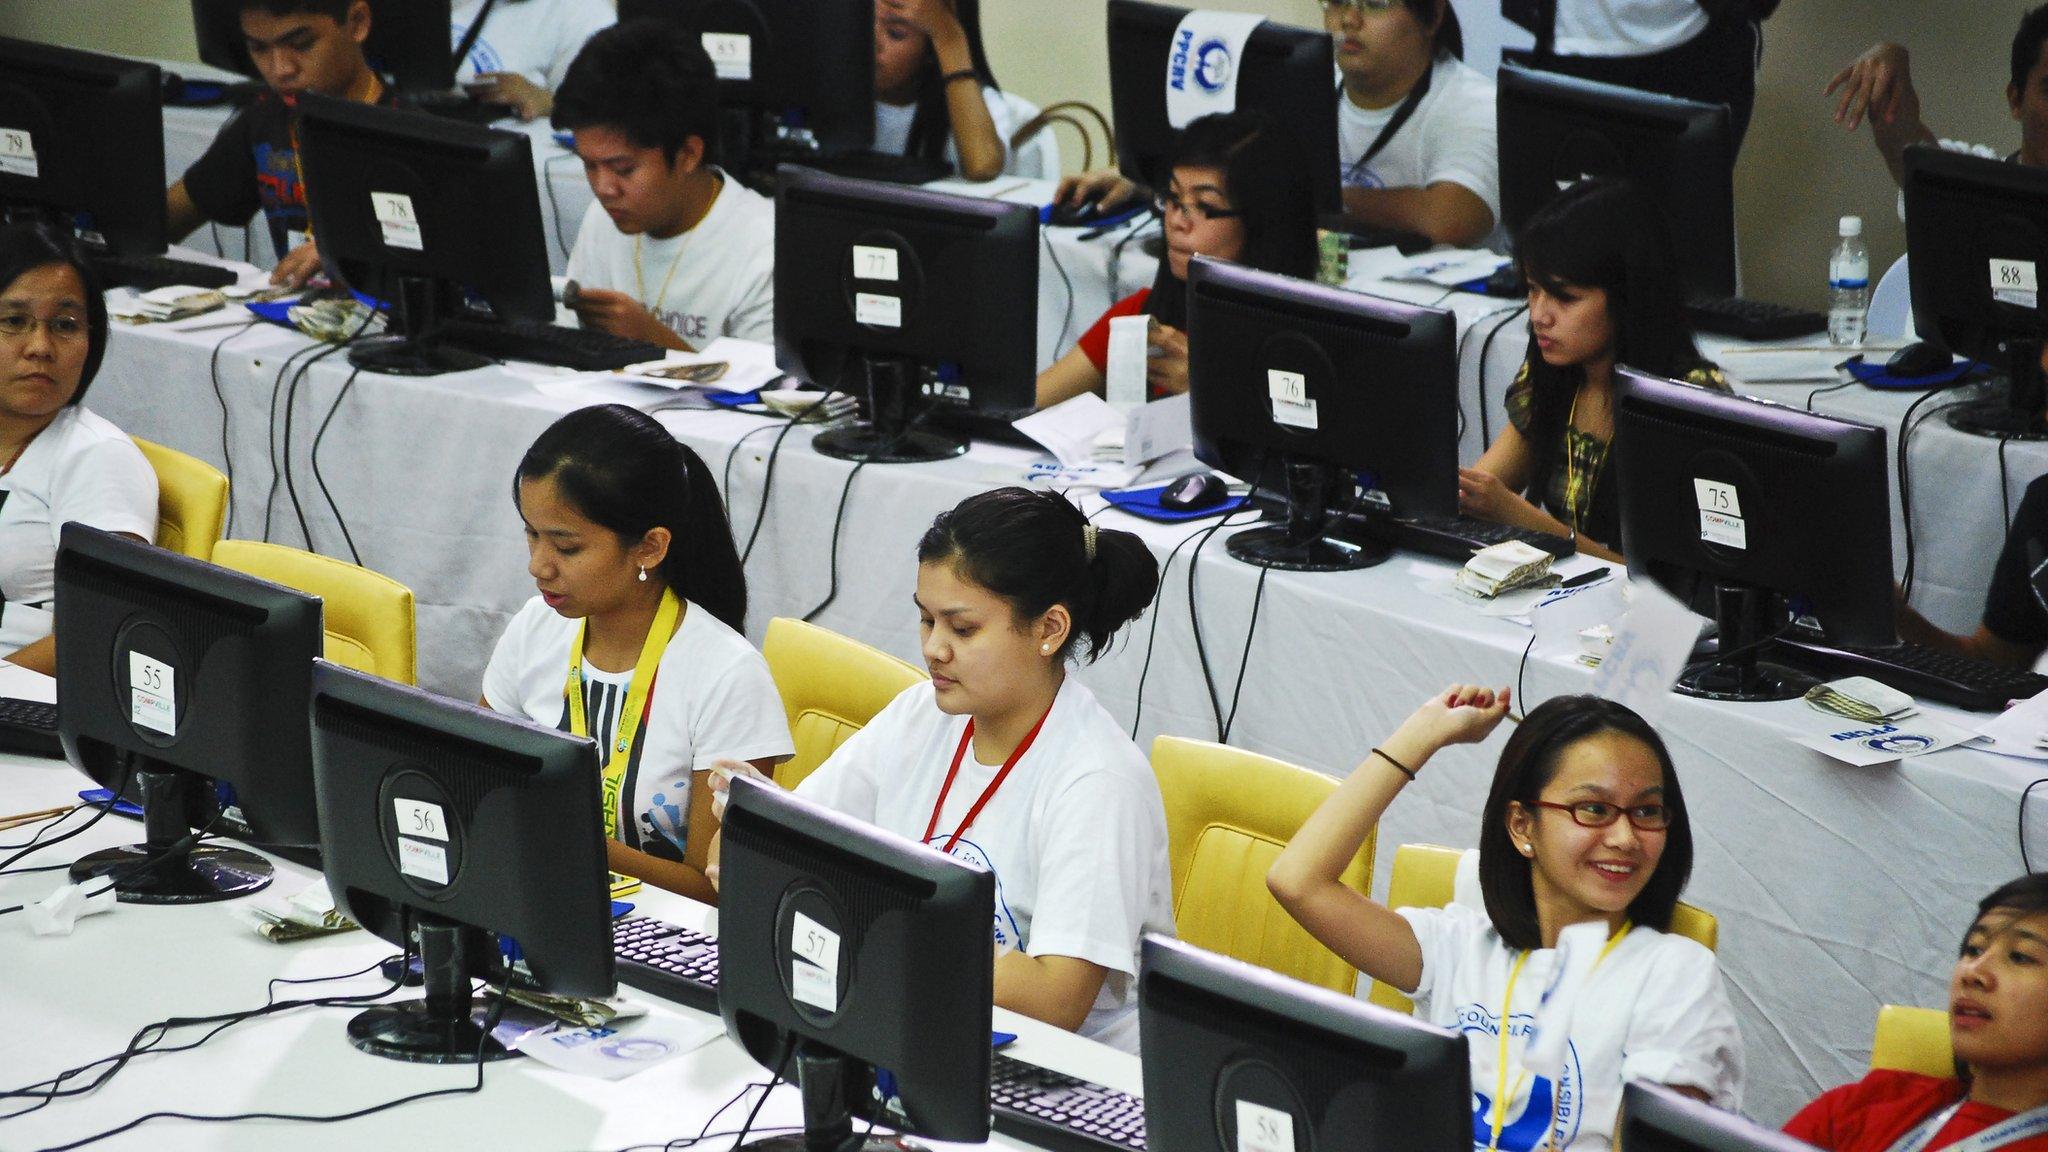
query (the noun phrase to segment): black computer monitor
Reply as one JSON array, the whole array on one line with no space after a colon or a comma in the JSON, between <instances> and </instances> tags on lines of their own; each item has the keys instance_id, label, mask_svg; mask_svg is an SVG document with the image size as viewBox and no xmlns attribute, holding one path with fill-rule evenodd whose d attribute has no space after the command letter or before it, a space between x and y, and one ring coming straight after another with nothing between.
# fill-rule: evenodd
<instances>
[{"instance_id":1,"label":"black computer monitor","mask_svg":"<svg viewBox=\"0 0 2048 1152\"><path fill-rule=\"evenodd\" d=\"M1251 33L1240 61L1210 60L1202 74L1235 77L1236 107L1261 109L1276 123L1295 130L1317 212L1328 217L1342 212L1338 165L1337 87L1332 40L1327 31L1294 27L1267 20ZM1133 0L1109 0L1107 21L1112 110L1119 166L1126 177L1158 190L1167 188L1169 174L1163 170L1178 132L1168 117L1167 90L1177 69L1183 77L1190 75L1189 55L1203 46L1176 46L1175 38L1187 9Z\"/></svg>"},{"instance_id":2,"label":"black computer monitor","mask_svg":"<svg viewBox=\"0 0 2048 1152\"><path fill-rule=\"evenodd\" d=\"M228 898L265 887L273 871L267 859L241 849L191 842L190 830L214 828L226 809L237 808L256 841L304 847L318 842L305 710L312 662L324 649L321 602L302 593L74 522L63 526L55 562L59 734L68 759L96 781L142 804L147 842L89 854L71 868L74 881L112 874L119 900L137 903L194 903Z\"/></svg>"},{"instance_id":3,"label":"black computer monitor","mask_svg":"<svg viewBox=\"0 0 2048 1152\"><path fill-rule=\"evenodd\" d=\"M1516 235L1530 217L1561 190L1588 177L1622 177L1630 181L1665 215L1684 288L1692 296L1731 297L1736 291L1735 227L1732 173L1735 151L1728 108L1506 64L1499 69L1497 114L1502 216L1508 230Z\"/></svg>"},{"instance_id":4,"label":"black computer monitor","mask_svg":"<svg viewBox=\"0 0 2048 1152\"><path fill-rule=\"evenodd\" d=\"M1252 564L1296 570L1325 571L1365 567L1383 561L1391 550L1376 536L1348 531L1337 514L1454 515L1457 510L1457 374L1455 317L1449 312L1406 304L1197 256L1191 263L1188 281L1189 388L1196 457L1285 500L1286 524L1250 528L1229 538L1229 553Z\"/></svg>"},{"instance_id":5,"label":"black computer monitor","mask_svg":"<svg viewBox=\"0 0 2048 1152\"><path fill-rule=\"evenodd\" d=\"M2048 322L2040 306L2038 278L2048 263L2048 172L2018 164L1916 146L1905 151L1904 188L1910 287L1915 328L1922 336L1965 356L2005 366L2008 385L2003 395L1950 408L1948 422L1964 431L2005 438L2048 439L2048 389L2044 389L2040 358Z\"/></svg>"},{"instance_id":6,"label":"black computer monitor","mask_svg":"<svg viewBox=\"0 0 2048 1152\"><path fill-rule=\"evenodd\" d=\"M978 1143L988 1139L993 983L994 874L766 785L735 778L722 825L719 1005L729 1035L765 1068L800 1082L806 1133L775 1145L788 1150L861 1148L851 1136L854 1120L936 1140ZM899 1147L893 1142L872 1140L872 1152Z\"/></svg>"},{"instance_id":7,"label":"black computer monitor","mask_svg":"<svg viewBox=\"0 0 2048 1152\"><path fill-rule=\"evenodd\" d=\"M1685 669L1677 690L1690 695L1736 700L1789 699L1803 694L1815 680L1769 658L1788 654L1773 642L1792 617L1815 616L1830 642L1877 647L1896 643L1886 442L1884 429L1622 369L1616 375L1614 427L1608 481L1618 486L1622 550L1632 572L1652 578L1686 602L1700 605L1709 594L1719 627L1718 653Z\"/></svg>"},{"instance_id":8,"label":"black computer monitor","mask_svg":"<svg viewBox=\"0 0 2048 1152\"><path fill-rule=\"evenodd\" d=\"M370 66L402 93L438 93L453 90L458 63L454 59L450 0L370 0L371 29L363 50ZM260 75L249 55L240 19L242 5L236 0L191 0L198 59L213 67L258 79Z\"/></svg>"},{"instance_id":9,"label":"black computer monitor","mask_svg":"<svg viewBox=\"0 0 2048 1152\"><path fill-rule=\"evenodd\" d=\"M1377 1152L1438 1152L1469 1147L1474 1133L1468 1041L1456 1032L1162 936L1145 937L1138 986L1147 1147L1154 1152L1214 1152L1218 1149L1330 1149L1357 1145L1366 1133Z\"/></svg>"},{"instance_id":10,"label":"black computer monitor","mask_svg":"<svg viewBox=\"0 0 2048 1152\"><path fill-rule=\"evenodd\" d=\"M1635 1152L1814 1152L1813 1146L1785 1133L1760 1126L1736 1114L1712 1106L1664 1086L1634 1080L1624 1086L1620 1129L1615 1144Z\"/></svg>"},{"instance_id":11,"label":"black computer monitor","mask_svg":"<svg viewBox=\"0 0 2048 1152\"><path fill-rule=\"evenodd\" d=\"M313 227L324 259L350 287L389 304L398 334L365 342L350 352L351 363L368 370L405 375L429 375L485 366L489 358L444 346L436 338L440 322L480 298L498 318L546 323L554 317L552 286L529 136L410 112L309 95L301 98L300 157Z\"/></svg>"},{"instance_id":12,"label":"black computer monitor","mask_svg":"<svg viewBox=\"0 0 2048 1152\"><path fill-rule=\"evenodd\" d=\"M878 463L942 459L965 451L964 438L932 430L927 423L978 414L1024 415L1035 407L1039 221L1036 207L838 177L786 166L778 176L775 248L775 340L778 364L785 372L863 399L863 422L827 432L813 442L818 451L840 458Z\"/></svg>"},{"instance_id":13,"label":"black computer monitor","mask_svg":"<svg viewBox=\"0 0 2048 1152\"><path fill-rule=\"evenodd\" d=\"M123 255L155 255L167 247L160 69L152 64L0 37L0 219L47 219L67 231L79 233L93 250Z\"/></svg>"},{"instance_id":14,"label":"black computer monitor","mask_svg":"<svg viewBox=\"0 0 2048 1152\"><path fill-rule=\"evenodd\" d=\"M425 980L424 999L371 1008L351 1019L347 1032L357 1048L388 1058L429 1063L469 1062L510 1056L473 1021L472 980L513 981L556 996L607 997L615 990L608 879L595 745L591 741L320 661L313 668L310 719L325 876L337 909L370 932L419 956Z\"/></svg>"}]
</instances>

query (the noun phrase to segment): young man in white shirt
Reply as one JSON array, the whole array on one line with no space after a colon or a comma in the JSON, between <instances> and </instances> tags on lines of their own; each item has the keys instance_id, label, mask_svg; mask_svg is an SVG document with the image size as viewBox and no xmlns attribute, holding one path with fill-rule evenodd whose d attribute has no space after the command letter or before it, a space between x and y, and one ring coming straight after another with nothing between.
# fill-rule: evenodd
<instances>
[{"instance_id":1,"label":"young man in white shirt","mask_svg":"<svg viewBox=\"0 0 2048 1152\"><path fill-rule=\"evenodd\" d=\"M580 227L566 273L577 288L569 302L583 326L682 350L697 350L722 335L767 342L773 338L773 204L722 171L714 162L718 110L715 73L698 41L667 21L638 21L602 30L585 43L556 94L552 125L572 133L595 198Z\"/></svg>"},{"instance_id":2,"label":"young man in white shirt","mask_svg":"<svg viewBox=\"0 0 2048 1152\"><path fill-rule=\"evenodd\" d=\"M611 0L458 0L451 12L451 43L459 48L467 37L472 45L458 65L457 80L484 101L510 106L520 119L529 121L550 114L554 91L565 78L568 67L588 37L617 21ZM482 26L473 38L469 34L482 17Z\"/></svg>"}]
</instances>

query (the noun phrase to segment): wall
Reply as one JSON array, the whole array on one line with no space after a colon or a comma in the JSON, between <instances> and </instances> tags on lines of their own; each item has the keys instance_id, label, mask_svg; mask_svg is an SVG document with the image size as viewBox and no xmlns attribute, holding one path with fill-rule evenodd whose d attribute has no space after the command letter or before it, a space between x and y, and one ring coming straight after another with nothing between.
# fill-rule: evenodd
<instances>
[{"instance_id":1,"label":"wall","mask_svg":"<svg viewBox=\"0 0 2048 1152\"><path fill-rule=\"evenodd\" d=\"M1788 0L1767 26L1756 113L1736 175L1746 293L1815 307L1823 302L1825 261L1839 214L1864 215L1876 268L1886 267L1904 248L1892 186L1865 129L1852 136L1834 125L1820 91L1829 76L1880 37L1910 43L1926 119L1942 134L2010 149L2019 141L2002 99L2011 31L2025 5L2013 2L1901 0ZM1081 98L1108 112L1103 0L983 0L987 42L993 65L1003 84L1040 103ZM193 49L185 0L0 0L0 35L25 36L105 50L174 59L192 59ZM1309 0L1210 0L1298 24L1319 25L1319 8ZM1493 5L1484 0L1456 0L1474 44L1498 39Z\"/></svg>"}]
</instances>

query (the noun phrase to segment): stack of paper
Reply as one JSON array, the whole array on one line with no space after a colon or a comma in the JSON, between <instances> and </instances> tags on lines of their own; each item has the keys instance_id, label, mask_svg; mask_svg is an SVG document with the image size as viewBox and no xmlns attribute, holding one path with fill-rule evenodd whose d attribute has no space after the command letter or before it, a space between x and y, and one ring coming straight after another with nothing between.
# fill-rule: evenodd
<instances>
[{"instance_id":1,"label":"stack of paper","mask_svg":"<svg viewBox=\"0 0 2048 1152\"><path fill-rule=\"evenodd\" d=\"M1458 589L1476 597L1490 599L1510 590L1537 585L1554 579L1550 572L1554 556L1525 542L1517 540L1494 545L1478 551L1455 575L1454 584Z\"/></svg>"},{"instance_id":2,"label":"stack of paper","mask_svg":"<svg viewBox=\"0 0 2048 1152\"><path fill-rule=\"evenodd\" d=\"M1874 723L1887 723L1917 715L1919 711L1912 697L1867 677L1850 677L1817 685L1806 693L1805 698L1815 708L1857 720Z\"/></svg>"},{"instance_id":3,"label":"stack of paper","mask_svg":"<svg viewBox=\"0 0 2048 1152\"><path fill-rule=\"evenodd\" d=\"M108 300L108 310L115 318L134 323L171 321L207 313L225 306L226 298L221 291L188 286L170 286L138 294L123 294Z\"/></svg>"}]
</instances>

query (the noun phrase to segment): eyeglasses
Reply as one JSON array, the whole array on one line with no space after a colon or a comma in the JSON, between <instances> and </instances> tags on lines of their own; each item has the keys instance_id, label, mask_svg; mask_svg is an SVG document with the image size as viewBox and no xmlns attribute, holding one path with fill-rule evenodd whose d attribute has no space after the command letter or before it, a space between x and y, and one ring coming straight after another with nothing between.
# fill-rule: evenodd
<instances>
[{"instance_id":1,"label":"eyeglasses","mask_svg":"<svg viewBox=\"0 0 2048 1152\"><path fill-rule=\"evenodd\" d=\"M1607 828L1625 815L1633 828L1639 831L1661 831L1669 829L1671 818L1670 808L1662 804L1645 804L1626 807L1606 802L1584 801L1569 804L1538 800L1531 802L1535 807L1552 809L1569 812L1575 823L1582 827Z\"/></svg>"},{"instance_id":2,"label":"eyeglasses","mask_svg":"<svg viewBox=\"0 0 2048 1152\"><path fill-rule=\"evenodd\" d=\"M1321 5L1325 14L1362 13L1371 12L1376 13L1388 11L1400 5L1403 0L1321 0Z\"/></svg>"},{"instance_id":3,"label":"eyeglasses","mask_svg":"<svg viewBox=\"0 0 2048 1152\"><path fill-rule=\"evenodd\" d=\"M0 314L0 338L21 339L29 337L39 325L49 332L52 341L68 343L85 339L89 331L85 321L75 316L61 315L44 320L26 313Z\"/></svg>"},{"instance_id":4,"label":"eyeglasses","mask_svg":"<svg viewBox=\"0 0 2048 1152\"><path fill-rule=\"evenodd\" d=\"M1190 215L1205 222L1241 217L1243 212L1198 201L1188 201L1172 192L1158 194L1155 198L1155 206L1162 217L1174 212Z\"/></svg>"}]
</instances>

